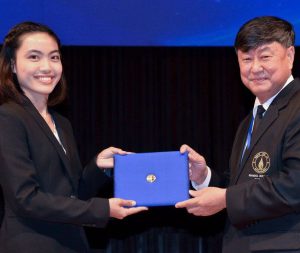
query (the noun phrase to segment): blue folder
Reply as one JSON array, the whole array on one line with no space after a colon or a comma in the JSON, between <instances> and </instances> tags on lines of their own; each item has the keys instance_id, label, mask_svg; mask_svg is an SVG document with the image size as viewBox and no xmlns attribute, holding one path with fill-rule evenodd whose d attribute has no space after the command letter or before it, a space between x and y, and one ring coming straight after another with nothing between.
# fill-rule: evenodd
<instances>
[{"instance_id":1,"label":"blue folder","mask_svg":"<svg viewBox=\"0 0 300 253\"><path fill-rule=\"evenodd\" d=\"M115 165L114 172L114 197L133 200L137 201L137 206L166 206L173 205L178 202L189 198L189 193L188 158L186 153L182 154L177 151L172 151L168 152L140 153L124 155L114 155L114 161Z\"/></svg>"}]
</instances>

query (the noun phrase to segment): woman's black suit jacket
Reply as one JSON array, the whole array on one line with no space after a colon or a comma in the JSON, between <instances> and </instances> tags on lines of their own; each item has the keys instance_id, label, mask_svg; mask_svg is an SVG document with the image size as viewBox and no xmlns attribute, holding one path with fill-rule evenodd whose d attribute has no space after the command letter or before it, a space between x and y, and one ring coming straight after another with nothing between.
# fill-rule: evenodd
<instances>
[{"instance_id":1,"label":"woman's black suit jacket","mask_svg":"<svg viewBox=\"0 0 300 253\"><path fill-rule=\"evenodd\" d=\"M63 149L40 114L29 100L25 99L24 103L20 105L12 102L6 103L0 106L0 183L3 189L5 208L5 213L0 233L0 252L7 253L56 253L89 252L87 243L82 226L104 227L109 220L109 204L107 199L94 198L100 189L109 179L96 165L94 160L86 168L82 168L74 139L71 126L68 120L56 113L52 113L60 139L66 151L66 154Z\"/></svg>"}]
</instances>

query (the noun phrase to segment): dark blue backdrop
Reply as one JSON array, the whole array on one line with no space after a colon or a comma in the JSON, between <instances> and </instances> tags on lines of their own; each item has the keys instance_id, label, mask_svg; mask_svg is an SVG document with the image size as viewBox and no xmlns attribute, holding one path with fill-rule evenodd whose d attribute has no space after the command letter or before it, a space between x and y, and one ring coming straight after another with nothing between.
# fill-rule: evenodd
<instances>
[{"instance_id":1,"label":"dark blue backdrop","mask_svg":"<svg viewBox=\"0 0 300 253\"><path fill-rule=\"evenodd\" d=\"M26 19L45 23L56 31L65 45L105 45L130 46L232 46L235 35L242 24L250 18L260 15L275 15L291 21L300 35L300 18L299 14L300 4L299 0L263 0L150 0L48 0L0 0L0 35L1 41L11 26ZM300 46L300 38L296 42Z\"/></svg>"}]
</instances>

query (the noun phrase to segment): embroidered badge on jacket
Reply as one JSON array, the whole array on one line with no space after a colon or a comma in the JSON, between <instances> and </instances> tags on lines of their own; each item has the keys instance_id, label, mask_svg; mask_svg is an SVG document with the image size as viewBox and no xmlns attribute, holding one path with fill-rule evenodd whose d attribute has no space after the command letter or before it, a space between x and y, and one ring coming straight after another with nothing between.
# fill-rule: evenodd
<instances>
[{"instance_id":1,"label":"embroidered badge on jacket","mask_svg":"<svg viewBox=\"0 0 300 253\"><path fill-rule=\"evenodd\" d=\"M261 175L266 173L268 170L270 166L270 158L268 154L269 153L263 152L258 152L254 157L252 161L252 167L253 169L256 173Z\"/></svg>"}]
</instances>

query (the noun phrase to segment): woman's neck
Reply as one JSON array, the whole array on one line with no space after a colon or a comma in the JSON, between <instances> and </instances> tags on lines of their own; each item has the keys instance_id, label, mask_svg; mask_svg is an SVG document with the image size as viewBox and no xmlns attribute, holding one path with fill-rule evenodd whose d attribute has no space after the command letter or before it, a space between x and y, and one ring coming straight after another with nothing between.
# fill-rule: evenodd
<instances>
[{"instance_id":1,"label":"woman's neck","mask_svg":"<svg viewBox=\"0 0 300 253\"><path fill-rule=\"evenodd\" d=\"M25 94L30 100L35 107L42 116L47 116L48 113L47 102L48 97L42 96L31 96L31 94Z\"/></svg>"}]
</instances>

